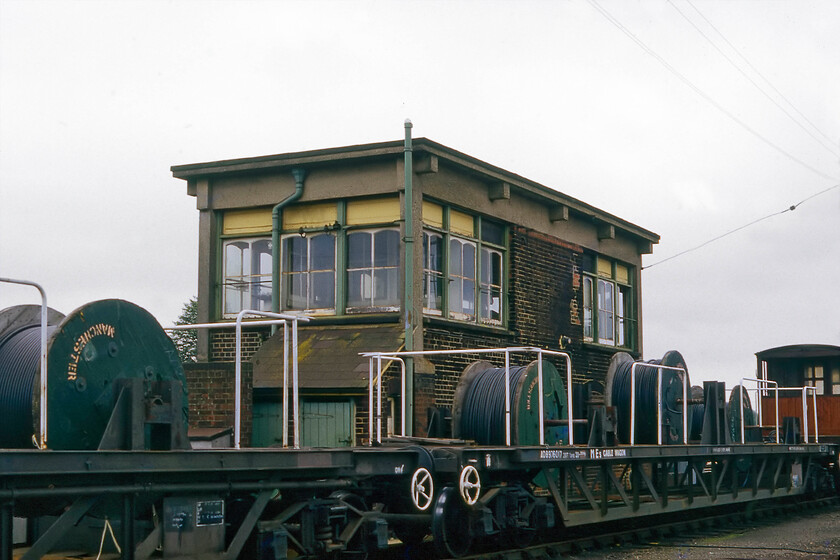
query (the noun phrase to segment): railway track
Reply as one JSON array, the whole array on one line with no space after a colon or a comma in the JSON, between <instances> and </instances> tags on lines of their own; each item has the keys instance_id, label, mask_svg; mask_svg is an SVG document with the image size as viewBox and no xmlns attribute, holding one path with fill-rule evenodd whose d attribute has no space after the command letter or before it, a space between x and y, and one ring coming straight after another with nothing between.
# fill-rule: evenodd
<instances>
[{"instance_id":1,"label":"railway track","mask_svg":"<svg viewBox=\"0 0 840 560\"><path fill-rule=\"evenodd\" d=\"M463 557L459 560L551 560L600 551L606 552L613 548L617 551L641 551L658 547L679 549L702 548L736 550L740 547L690 545L691 540L725 536L787 521L792 517L840 509L840 497L833 496L804 501L771 503L738 508L712 514L703 511L687 512L682 520L665 522L655 519L649 519L650 523L644 523L642 519L636 520L633 527L622 527L620 523L610 527L584 527L568 531L568 537L555 542L535 544L522 549L489 550ZM388 553L388 558L425 558L432 553L431 543L424 543L422 547L411 550L401 549ZM840 553L795 549L791 548L787 551L808 554L807 558L816 559L830 558L840 560Z\"/></svg>"}]
</instances>

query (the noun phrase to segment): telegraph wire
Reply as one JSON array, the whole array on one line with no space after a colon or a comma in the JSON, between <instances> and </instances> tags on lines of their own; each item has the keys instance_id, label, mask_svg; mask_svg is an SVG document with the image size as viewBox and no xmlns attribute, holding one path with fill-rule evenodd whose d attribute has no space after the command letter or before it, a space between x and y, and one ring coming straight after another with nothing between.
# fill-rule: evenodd
<instances>
[{"instance_id":1,"label":"telegraph wire","mask_svg":"<svg viewBox=\"0 0 840 560\"><path fill-rule=\"evenodd\" d=\"M690 0L685 0L700 16L723 40L749 67L754 72L782 99L818 133L827 141L831 144L835 141L826 134L791 102L781 91L774 86L772 82L757 69L723 34Z\"/></svg>"},{"instance_id":2,"label":"telegraph wire","mask_svg":"<svg viewBox=\"0 0 840 560\"><path fill-rule=\"evenodd\" d=\"M829 144L817 136L774 99L754 80L748 75L702 30L671 0L667 0L670 5L720 54L743 76L771 102L778 108L806 133L810 136L831 154L836 157L840 157L840 153L829 143Z\"/></svg>"},{"instance_id":3,"label":"telegraph wire","mask_svg":"<svg viewBox=\"0 0 840 560\"><path fill-rule=\"evenodd\" d=\"M759 133L717 102L672 66L662 57L650 48L615 18L595 0L586 0L611 23L631 39L641 48L655 59L696 93L745 130L770 147L819 176L832 181L838 180L838 178L824 173L788 152Z\"/></svg>"},{"instance_id":4,"label":"telegraph wire","mask_svg":"<svg viewBox=\"0 0 840 560\"><path fill-rule=\"evenodd\" d=\"M840 182L821 191L811 195L797 203L790 206L780 211L772 213L717 236L697 246L685 250L655 263L641 267L642 270L648 269L704 247L714 242L744 229L775 216L789 212L794 210L804 203L810 200L828 192L834 189L840 188Z\"/></svg>"}]
</instances>

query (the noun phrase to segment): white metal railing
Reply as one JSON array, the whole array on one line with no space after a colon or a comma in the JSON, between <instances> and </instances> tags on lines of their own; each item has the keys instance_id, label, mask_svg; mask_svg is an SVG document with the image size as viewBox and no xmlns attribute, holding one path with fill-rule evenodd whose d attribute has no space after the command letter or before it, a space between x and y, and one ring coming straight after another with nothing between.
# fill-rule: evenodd
<instances>
[{"instance_id":1,"label":"white metal railing","mask_svg":"<svg viewBox=\"0 0 840 560\"><path fill-rule=\"evenodd\" d=\"M683 443L688 444L688 426L687 422L688 400L688 385L686 372L684 368L634 361L630 370L631 383L630 442L630 446L635 445L635 411L636 407L635 390L635 378L637 366L641 365L647 367L652 367L657 369L657 439L658 445L662 445L662 370L669 370L679 372L682 381L683 393L682 405L683 411L682 417L683 419Z\"/></svg>"},{"instance_id":2,"label":"white metal railing","mask_svg":"<svg viewBox=\"0 0 840 560\"><path fill-rule=\"evenodd\" d=\"M292 362L293 417L294 431L293 445L295 449L300 449L299 387L298 378L298 322L309 322L309 317L245 309L239 312L235 322L208 323L168 327L163 330L181 330L223 328L235 327L235 409L234 432L234 447L239 450L241 441L241 335L243 318L248 315L267 317L272 320L249 321L246 325L251 326L284 325L283 405L283 447L288 447L288 376L289 354L289 323L292 323Z\"/></svg>"},{"instance_id":3,"label":"white metal railing","mask_svg":"<svg viewBox=\"0 0 840 560\"><path fill-rule=\"evenodd\" d=\"M810 392L814 411L814 442L819 443L818 419L816 402L817 388L812 386L794 387L778 387L778 383L770 380L755 378L742 378L739 385L743 394L749 390L744 387L744 381L756 382L756 388L750 389L757 393L758 413L758 423L760 428L767 427L763 423L761 396L761 391L773 391L775 401L775 420L776 442L780 444L779 399L779 393L784 391L801 393L802 407L803 435L806 444L810 437L809 425L810 423L808 401L808 396ZM745 434L743 418L741 424L741 443L745 443Z\"/></svg>"},{"instance_id":4,"label":"white metal railing","mask_svg":"<svg viewBox=\"0 0 840 560\"><path fill-rule=\"evenodd\" d=\"M36 288L40 293L42 302L40 316L40 332L41 336L40 343L40 393L39 397L40 409L40 441L34 443L41 449L46 449L47 443L47 379L47 344L48 312L47 297L45 291L42 286L37 283L29 281L6 278L0 278L0 282L31 286Z\"/></svg>"},{"instance_id":5,"label":"white metal railing","mask_svg":"<svg viewBox=\"0 0 840 560\"><path fill-rule=\"evenodd\" d=\"M758 428L764 428L763 413L761 399L761 391L773 391L775 398L775 421L776 443L780 443L779 426L779 408L778 397L779 391L778 382L759 378L741 378L739 385L741 389L741 395L748 394L750 390L756 391L756 399L758 410ZM743 416L743 403L741 403L739 412L741 444L745 444L745 422ZM756 387L752 389L745 388L744 381L756 382Z\"/></svg>"},{"instance_id":6,"label":"white metal railing","mask_svg":"<svg viewBox=\"0 0 840 560\"><path fill-rule=\"evenodd\" d=\"M511 409L510 386L510 354L515 353L537 353L538 389L540 397L538 401L539 433L539 445L545 445L544 436L543 369L543 355L559 356L565 360L566 369L567 408L569 419L569 445L574 445L572 410L572 370L571 357L566 353L547 350L536 347L508 347L504 348L389 352L364 352L359 355L369 358L369 445L373 445L374 441L381 443L382 408L381 398L382 370L382 360L398 361L402 364L401 381L401 405L402 435L405 437L406 395L405 365L402 358L412 356L458 355L505 353L505 445L511 446ZM375 416L375 435L374 431L374 390L377 394L377 402ZM376 376L374 376L374 361L377 365Z\"/></svg>"}]
</instances>

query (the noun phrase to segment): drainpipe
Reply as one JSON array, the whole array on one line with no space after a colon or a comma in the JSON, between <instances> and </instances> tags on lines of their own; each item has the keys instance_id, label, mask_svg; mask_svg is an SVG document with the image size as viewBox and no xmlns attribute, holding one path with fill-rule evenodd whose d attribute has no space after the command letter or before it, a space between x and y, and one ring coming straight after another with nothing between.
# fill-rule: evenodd
<instances>
[{"instance_id":1,"label":"drainpipe","mask_svg":"<svg viewBox=\"0 0 840 560\"><path fill-rule=\"evenodd\" d=\"M301 168L293 168L291 172L295 180L295 192L279 203L275 205L272 211L272 311L278 314L280 307L280 295L279 291L280 279L280 237L282 209L298 200L302 196L304 187L304 181L306 174L306 170ZM276 332L277 328L275 324L272 328L272 335Z\"/></svg>"},{"instance_id":2,"label":"drainpipe","mask_svg":"<svg viewBox=\"0 0 840 560\"><path fill-rule=\"evenodd\" d=\"M404 345L407 352L414 351L414 277L414 245L413 222L413 175L412 142L411 132L412 124L410 120L406 118L405 123L404 169L405 173L404 184L405 209L404 214L404 232L405 274L403 307L404 315ZM405 416L406 420L405 433L413 436L414 402L413 396L414 386L414 364L413 359L410 355L406 360L406 375Z\"/></svg>"}]
</instances>

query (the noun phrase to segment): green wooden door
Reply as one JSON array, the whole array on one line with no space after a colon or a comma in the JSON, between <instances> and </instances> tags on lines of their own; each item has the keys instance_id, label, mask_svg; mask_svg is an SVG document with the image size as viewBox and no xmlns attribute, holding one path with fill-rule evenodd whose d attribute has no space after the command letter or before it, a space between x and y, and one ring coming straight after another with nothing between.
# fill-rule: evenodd
<instances>
[{"instance_id":1,"label":"green wooden door","mask_svg":"<svg viewBox=\"0 0 840 560\"><path fill-rule=\"evenodd\" d=\"M253 406L252 447L265 447L282 444L282 402L267 400L253 400Z\"/></svg>"},{"instance_id":2,"label":"green wooden door","mask_svg":"<svg viewBox=\"0 0 840 560\"><path fill-rule=\"evenodd\" d=\"M354 411L353 402L349 400L303 400L301 404L302 424L301 436L303 447L341 447L354 445Z\"/></svg>"}]
</instances>

